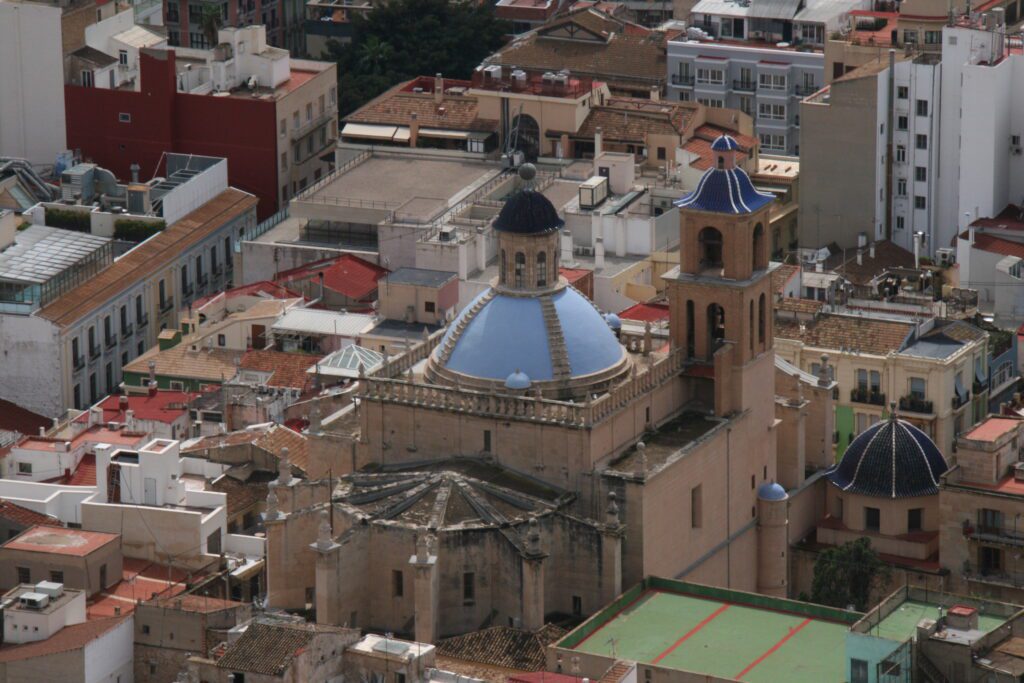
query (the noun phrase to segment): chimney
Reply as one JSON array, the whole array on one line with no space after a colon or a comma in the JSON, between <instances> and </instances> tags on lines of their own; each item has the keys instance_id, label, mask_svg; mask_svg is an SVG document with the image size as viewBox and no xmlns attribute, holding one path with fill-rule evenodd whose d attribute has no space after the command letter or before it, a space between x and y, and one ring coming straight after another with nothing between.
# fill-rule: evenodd
<instances>
[{"instance_id":1,"label":"chimney","mask_svg":"<svg viewBox=\"0 0 1024 683\"><path fill-rule=\"evenodd\" d=\"M875 243L873 240L869 245L869 257L872 259L876 258L875 257Z\"/></svg>"},{"instance_id":2,"label":"chimney","mask_svg":"<svg viewBox=\"0 0 1024 683\"><path fill-rule=\"evenodd\" d=\"M858 266L863 265L863 248L858 248L856 254L856 261Z\"/></svg>"},{"instance_id":3,"label":"chimney","mask_svg":"<svg viewBox=\"0 0 1024 683\"><path fill-rule=\"evenodd\" d=\"M920 261L921 239L924 234L920 231L915 231L913 235L913 248L915 269L920 269Z\"/></svg>"},{"instance_id":4,"label":"chimney","mask_svg":"<svg viewBox=\"0 0 1024 683\"><path fill-rule=\"evenodd\" d=\"M858 238L857 245L860 250L867 246L868 241L866 232L858 232Z\"/></svg>"},{"instance_id":5,"label":"chimney","mask_svg":"<svg viewBox=\"0 0 1024 683\"><path fill-rule=\"evenodd\" d=\"M439 104L443 101L444 91L444 80L441 73L437 73L435 77L434 90L434 101Z\"/></svg>"},{"instance_id":6,"label":"chimney","mask_svg":"<svg viewBox=\"0 0 1024 683\"><path fill-rule=\"evenodd\" d=\"M415 148L417 145L419 130L419 126L417 112L412 112L410 120L410 133L409 144L410 148Z\"/></svg>"},{"instance_id":7,"label":"chimney","mask_svg":"<svg viewBox=\"0 0 1024 683\"><path fill-rule=\"evenodd\" d=\"M594 141L594 158L596 159L602 152L603 136L601 127L597 127L595 130Z\"/></svg>"},{"instance_id":8,"label":"chimney","mask_svg":"<svg viewBox=\"0 0 1024 683\"><path fill-rule=\"evenodd\" d=\"M121 395L118 402L119 404L119 410L123 412L128 408L129 404L129 400L127 395Z\"/></svg>"},{"instance_id":9,"label":"chimney","mask_svg":"<svg viewBox=\"0 0 1024 683\"><path fill-rule=\"evenodd\" d=\"M46 430L46 428L44 426L40 426L39 429L39 436L45 436Z\"/></svg>"},{"instance_id":10,"label":"chimney","mask_svg":"<svg viewBox=\"0 0 1024 683\"><path fill-rule=\"evenodd\" d=\"M156 381L151 381L148 383L147 394L150 398L156 397L158 390L158 386Z\"/></svg>"},{"instance_id":11,"label":"chimney","mask_svg":"<svg viewBox=\"0 0 1024 683\"><path fill-rule=\"evenodd\" d=\"M133 163L130 165L131 181L134 185L140 183L139 179L140 165L137 163Z\"/></svg>"},{"instance_id":12,"label":"chimney","mask_svg":"<svg viewBox=\"0 0 1024 683\"><path fill-rule=\"evenodd\" d=\"M103 409L95 406L89 409L89 418L88 423L90 427L94 426L98 424L102 423L103 413Z\"/></svg>"},{"instance_id":13,"label":"chimney","mask_svg":"<svg viewBox=\"0 0 1024 683\"><path fill-rule=\"evenodd\" d=\"M605 250L603 241L603 237L597 237L595 240L595 270L603 270L605 263Z\"/></svg>"},{"instance_id":14,"label":"chimney","mask_svg":"<svg viewBox=\"0 0 1024 683\"><path fill-rule=\"evenodd\" d=\"M128 431L134 431L135 427L135 415L133 410L130 409L126 411L126 417L125 426Z\"/></svg>"},{"instance_id":15,"label":"chimney","mask_svg":"<svg viewBox=\"0 0 1024 683\"><path fill-rule=\"evenodd\" d=\"M650 101L656 102L660 101L660 89L657 85L652 85L650 89Z\"/></svg>"},{"instance_id":16,"label":"chimney","mask_svg":"<svg viewBox=\"0 0 1024 683\"><path fill-rule=\"evenodd\" d=\"M149 378L149 383L156 383L156 361L152 360L148 362Z\"/></svg>"},{"instance_id":17,"label":"chimney","mask_svg":"<svg viewBox=\"0 0 1024 683\"><path fill-rule=\"evenodd\" d=\"M476 232L476 246L477 266L480 270L484 270L486 267L486 240L483 227L477 227Z\"/></svg>"},{"instance_id":18,"label":"chimney","mask_svg":"<svg viewBox=\"0 0 1024 683\"><path fill-rule=\"evenodd\" d=\"M568 230L564 230L561 232L560 259L562 265L567 266L572 263L573 259L572 242L572 233Z\"/></svg>"}]
</instances>

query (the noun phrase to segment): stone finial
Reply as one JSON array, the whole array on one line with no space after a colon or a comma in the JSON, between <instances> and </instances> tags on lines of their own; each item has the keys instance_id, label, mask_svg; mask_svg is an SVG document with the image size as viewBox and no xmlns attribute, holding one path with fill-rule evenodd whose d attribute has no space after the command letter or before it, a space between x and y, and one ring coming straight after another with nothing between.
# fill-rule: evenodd
<instances>
[{"instance_id":1,"label":"stone finial","mask_svg":"<svg viewBox=\"0 0 1024 683\"><path fill-rule=\"evenodd\" d=\"M283 447L280 452L280 456L278 464L278 483L281 485L288 485L292 479L292 472L289 457L289 451L287 447Z\"/></svg>"},{"instance_id":2,"label":"stone finial","mask_svg":"<svg viewBox=\"0 0 1024 683\"><path fill-rule=\"evenodd\" d=\"M361 359L358 364L358 378L366 378L366 372L364 364Z\"/></svg>"},{"instance_id":3,"label":"stone finial","mask_svg":"<svg viewBox=\"0 0 1024 683\"><path fill-rule=\"evenodd\" d=\"M638 456L638 461L639 473L645 477L648 466L646 452L646 445L643 441L639 441L636 445L636 448Z\"/></svg>"},{"instance_id":4,"label":"stone finial","mask_svg":"<svg viewBox=\"0 0 1024 683\"><path fill-rule=\"evenodd\" d=\"M643 349L643 355L647 356L651 353L653 345L652 333L652 329L650 321L646 321L644 326Z\"/></svg>"},{"instance_id":5,"label":"stone finial","mask_svg":"<svg viewBox=\"0 0 1024 683\"><path fill-rule=\"evenodd\" d=\"M826 386L830 383L829 360L829 355L826 353L822 353L820 357L821 362L819 367L818 378L818 382L819 386Z\"/></svg>"},{"instance_id":6,"label":"stone finial","mask_svg":"<svg viewBox=\"0 0 1024 683\"><path fill-rule=\"evenodd\" d=\"M317 433L321 431L322 424L321 421L321 410L319 401L315 401L310 411L308 432L313 433Z\"/></svg>"},{"instance_id":7,"label":"stone finial","mask_svg":"<svg viewBox=\"0 0 1024 683\"><path fill-rule=\"evenodd\" d=\"M536 517L531 517L529 521L527 535L527 548L530 553L535 554L541 553L540 543L541 539L539 523Z\"/></svg>"},{"instance_id":8,"label":"stone finial","mask_svg":"<svg viewBox=\"0 0 1024 683\"><path fill-rule=\"evenodd\" d=\"M320 523L318 529L317 544L317 548L322 551L330 548L333 543L331 528L329 518L329 512L323 509L320 514Z\"/></svg>"},{"instance_id":9,"label":"stone finial","mask_svg":"<svg viewBox=\"0 0 1024 683\"><path fill-rule=\"evenodd\" d=\"M267 504L266 517L270 519L276 518L278 513L278 499L275 486L270 486L266 503Z\"/></svg>"},{"instance_id":10,"label":"stone finial","mask_svg":"<svg viewBox=\"0 0 1024 683\"><path fill-rule=\"evenodd\" d=\"M614 491L608 493L608 504L606 508L606 524L610 527L616 527L620 524L619 509L617 502L617 497Z\"/></svg>"},{"instance_id":11,"label":"stone finial","mask_svg":"<svg viewBox=\"0 0 1024 683\"><path fill-rule=\"evenodd\" d=\"M426 532L418 536L416 540L416 561L419 563L425 563L428 561L430 549L429 548L429 542Z\"/></svg>"}]
</instances>

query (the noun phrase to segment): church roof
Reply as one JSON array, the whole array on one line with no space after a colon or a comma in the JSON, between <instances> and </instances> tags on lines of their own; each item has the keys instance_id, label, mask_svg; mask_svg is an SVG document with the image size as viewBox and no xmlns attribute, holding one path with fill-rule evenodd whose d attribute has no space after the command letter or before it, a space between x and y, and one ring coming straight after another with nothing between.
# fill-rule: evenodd
<instances>
[{"instance_id":1,"label":"church roof","mask_svg":"<svg viewBox=\"0 0 1024 683\"><path fill-rule=\"evenodd\" d=\"M739 214L752 213L774 200L774 196L757 190L747 174L742 168L711 168L706 171L693 192L674 202L677 207L720 213ZM712 150L719 152L740 150L739 144L730 136L722 135L712 143Z\"/></svg>"},{"instance_id":2,"label":"church roof","mask_svg":"<svg viewBox=\"0 0 1024 683\"><path fill-rule=\"evenodd\" d=\"M850 444L839 463L830 470L827 475L831 482L842 490L877 497L901 498L937 494L940 476L949 468L947 462L932 440L922 431L910 423L894 417L870 426Z\"/></svg>"}]
</instances>

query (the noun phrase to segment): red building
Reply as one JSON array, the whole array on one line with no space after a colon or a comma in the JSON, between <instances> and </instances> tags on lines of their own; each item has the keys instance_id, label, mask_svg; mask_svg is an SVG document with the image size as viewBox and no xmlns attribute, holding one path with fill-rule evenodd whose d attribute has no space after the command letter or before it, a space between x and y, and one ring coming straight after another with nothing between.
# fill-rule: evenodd
<instances>
[{"instance_id":1,"label":"red building","mask_svg":"<svg viewBox=\"0 0 1024 683\"><path fill-rule=\"evenodd\" d=\"M80 150L83 159L97 163L124 180L130 179L130 165L139 163L143 182L161 173L161 160L166 151L228 158L229 184L259 197L258 216L261 220L277 211L294 194L329 171L336 134L336 68L333 64L302 62L302 69L291 66L286 80L276 86L252 91L245 86L218 93L207 87L205 95L180 92L179 73L184 73L190 60L177 59L173 48L140 51L140 78L135 90L64 85L68 148ZM321 109L315 119L310 115L316 105Z\"/></svg>"}]
</instances>

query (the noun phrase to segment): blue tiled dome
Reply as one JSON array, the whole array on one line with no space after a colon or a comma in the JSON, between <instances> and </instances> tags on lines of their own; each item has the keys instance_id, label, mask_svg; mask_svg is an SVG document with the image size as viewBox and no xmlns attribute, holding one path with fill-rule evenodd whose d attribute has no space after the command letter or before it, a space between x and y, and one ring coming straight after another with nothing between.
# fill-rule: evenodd
<instances>
[{"instance_id":1,"label":"blue tiled dome","mask_svg":"<svg viewBox=\"0 0 1024 683\"><path fill-rule=\"evenodd\" d=\"M531 385L531 381L528 375L518 370L510 374L505 381L505 387L511 390L524 390L529 389Z\"/></svg>"},{"instance_id":2,"label":"blue tiled dome","mask_svg":"<svg viewBox=\"0 0 1024 683\"><path fill-rule=\"evenodd\" d=\"M622 326L621 320L618 315L613 313L605 314L604 318L609 327L614 331L620 330Z\"/></svg>"},{"instance_id":3,"label":"blue tiled dome","mask_svg":"<svg viewBox=\"0 0 1024 683\"><path fill-rule=\"evenodd\" d=\"M742 168L731 168L723 169L714 168L707 170L692 193L674 202L677 207L711 212L735 214L752 213L775 199L773 195L759 192L753 185L747 173Z\"/></svg>"},{"instance_id":4,"label":"blue tiled dome","mask_svg":"<svg viewBox=\"0 0 1024 683\"><path fill-rule=\"evenodd\" d=\"M740 151L740 147L736 140L732 137L727 135L721 135L713 141L711 148L714 151Z\"/></svg>"},{"instance_id":5,"label":"blue tiled dome","mask_svg":"<svg viewBox=\"0 0 1024 683\"><path fill-rule=\"evenodd\" d=\"M922 431L908 422L893 417L873 425L863 432L850 444L839 463L828 472L829 480L842 490L877 497L901 498L937 494L940 476L949 468L947 462L932 440Z\"/></svg>"},{"instance_id":6,"label":"blue tiled dome","mask_svg":"<svg viewBox=\"0 0 1024 683\"><path fill-rule=\"evenodd\" d=\"M777 501L784 500L788 495L786 491L782 486L775 482L765 482L757 489L757 494L760 499L771 501Z\"/></svg>"},{"instance_id":7,"label":"blue tiled dome","mask_svg":"<svg viewBox=\"0 0 1024 683\"><path fill-rule=\"evenodd\" d=\"M440 362L449 370L474 378L505 382L512 374L523 373L532 382L555 379L555 367L549 342L549 333L540 298L507 295L489 289L474 299L451 325L435 352L435 362ZM591 302L574 289L568 287L551 295L565 348L571 377L581 377L613 368L623 360L625 352L606 322ZM445 361L443 350L447 347L451 348ZM487 301L477 310L476 304L480 301Z\"/></svg>"},{"instance_id":8,"label":"blue tiled dome","mask_svg":"<svg viewBox=\"0 0 1024 683\"><path fill-rule=\"evenodd\" d=\"M519 191L513 195L506 201L494 223L494 228L500 231L524 234L539 234L561 229L565 222L559 217L556 210L548 198L540 192L528 188Z\"/></svg>"}]
</instances>

